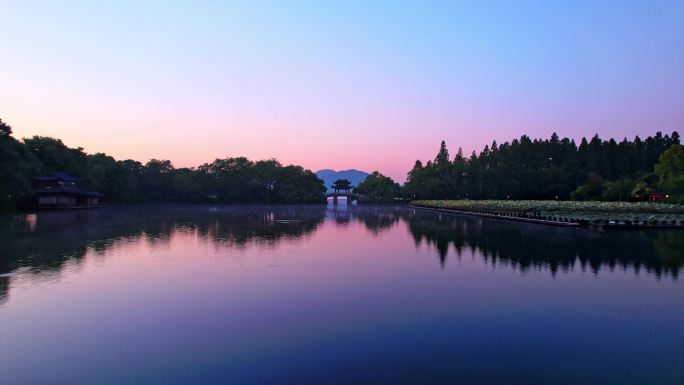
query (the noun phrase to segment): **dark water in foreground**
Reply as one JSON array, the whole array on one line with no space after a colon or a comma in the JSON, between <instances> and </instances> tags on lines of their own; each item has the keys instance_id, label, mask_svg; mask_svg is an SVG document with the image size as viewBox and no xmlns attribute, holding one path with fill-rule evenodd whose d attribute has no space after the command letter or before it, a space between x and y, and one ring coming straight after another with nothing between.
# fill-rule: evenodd
<instances>
[{"instance_id":1,"label":"dark water in foreground","mask_svg":"<svg viewBox=\"0 0 684 385\"><path fill-rule=\"evenodd\" d=\"M684 286L679 276L684 265L684 233L675 231L609 232L555 228L400 208L363 206L350 211L319 207L248 207L168 206L0 216L0 383L5 384L474 384L684 384Z\"/></svg>"}]
</instances>

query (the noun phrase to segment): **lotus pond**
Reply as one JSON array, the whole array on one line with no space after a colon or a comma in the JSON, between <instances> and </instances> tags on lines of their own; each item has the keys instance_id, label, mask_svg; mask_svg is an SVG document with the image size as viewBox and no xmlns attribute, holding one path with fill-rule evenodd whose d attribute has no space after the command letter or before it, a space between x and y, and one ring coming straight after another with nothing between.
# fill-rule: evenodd
<instances>
[{"instance_id":1,"label":"lotus pond","mask_svg":"<svg viewBox=\"0 0 684 385\"><path fill-rule=\"evenodd\" d=\"M539 200L417 200L410 202L416 206L441 209L464 210L480 210L537 214L544 216L563 216L568 218L593 220L598 219L633 220L668 220L684 220L684 205L662 203L640 202L613 202L591 201L561 201Z\"/></svg>"}]
</instances>

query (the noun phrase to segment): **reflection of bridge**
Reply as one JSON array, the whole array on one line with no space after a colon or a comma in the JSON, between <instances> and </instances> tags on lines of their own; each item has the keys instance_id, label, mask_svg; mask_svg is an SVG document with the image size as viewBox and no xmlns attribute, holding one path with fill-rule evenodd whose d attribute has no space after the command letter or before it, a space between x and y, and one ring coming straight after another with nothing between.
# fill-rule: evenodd
<instances>
[{"instance_id":1,"label":"reflection of bridge","mask_svg":"<svg viewBox=\"0 0 684 385\"><path fill-rule=\"evenodd\" d=\"M326 211L326 218L332 218L338 224L348 224L352 219L356 210L352 209L351 205L334 205Z\"/></svg>"},{"instance_id":2,"label":"reflection of bridge","mask_svg":"<svg viewBox=\"0 0 684 385\"><path fill-rule=\"evenodd\" d=\"M333 199L333 205L338 205L338 197L346 197L347 205L351 205L352 201L358 200L358 195L352 192L353 187L350 181L345 179L337 179L332 186L333 192L326 194L326 199L332 197Z\"/></svg>"}]
</instances>

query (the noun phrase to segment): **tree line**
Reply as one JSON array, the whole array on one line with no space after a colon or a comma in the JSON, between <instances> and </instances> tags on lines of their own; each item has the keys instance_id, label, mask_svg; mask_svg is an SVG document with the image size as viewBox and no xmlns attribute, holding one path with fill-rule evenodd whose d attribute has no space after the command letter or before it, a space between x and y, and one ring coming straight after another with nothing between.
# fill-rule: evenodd
<instances>
[{"instance_id":1,"label":"tree line","mask_svg":"<svg viewBox=\"0 0 684 385\"><path fill-rule=\"evenodd\" d=\"M453 160L443 140L435 159L424 164L418 159L408 174L403 193L412 199L546 199L605 200L645 200L648 193L659 192L669 195L676 200L684 197L684 148L680 145L680 138L677 132L664 136L659 132L643 140L637 136L631 141L626 138L619 142L613 139L605 140L596 135L589 140L583 138L578 146L573 139L560 138L554 133L550 139L532 139L525 135L518 139L499 145L495 142L487 146L478 154L474 150L469 157L465 157L459 148Z\"/></svg>"},{"instance_id":2,"label":"tree line","mask_svg":"<svg viewBox=\"0 0 684 385\"><path fill-rule=\"evenodd\" d=\"M444 140L434 159L423 164L419 159L408 173L406 182L403 187L390 178L376 171L354 190L367 200L377 202L417 199L507 199L644 200L650 192L660 192L668 196L670 201L684 203L684 151L677 132L664 136L659 132L643 140L638 136L631 140L603 140L597 134L589 140L583 138L579 145L569 138L560 139L555 133L548 139L532 139L526 136L499 145L495 142L487 146L478 154L474 151L466 158L460 148L452 160ZM13 138L11 127L0 119L0 209L10 209L32 196L30 177L60 171L82 178L81 186L85 189L102 192L108 201L115 203L158 202L219 203L324 203L326 188L314 173L299 166L284 166L275 159L255 161L242 157L229 157L191 168L177 168L168 160L153 159L144 164L134 160L117 160L103 153L88 154L81 148L69 148L59 139L37 136L20 140Z\"/></svg>"},{"instance_id":3,"label":"tree line","mask_svg":"<svg viewBox=\"0 0 684 385\"><path fill-rule=\"evenodd\" d=\"M244 157L232 157L221 159L192 168L177 168L168 160L153 159L144 164L134 160L117 160L103 153L88 154L81 148L69 148L59 139L37 136L20 140L13 138L11 127L0 119L0 209L11 209L32 196L30 177L58 172L63 172L82 178L81 189L103 192L107 201L117 203L158 202L221 203L320 203L325 201L325 188L322 181L312 172L299 166L283 165L275 159L252 161Z\"/></svg>"}]
</instances>

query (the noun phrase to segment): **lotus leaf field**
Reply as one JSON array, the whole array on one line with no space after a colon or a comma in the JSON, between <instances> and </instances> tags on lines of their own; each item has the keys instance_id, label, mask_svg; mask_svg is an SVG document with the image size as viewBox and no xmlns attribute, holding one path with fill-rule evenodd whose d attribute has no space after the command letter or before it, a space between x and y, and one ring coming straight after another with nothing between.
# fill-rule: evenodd
<instances>
[{"instance_id":1,"label":"lotus leaf field","mask_svg":"<svg viewBox=\"0 0 684 385\"><path fill-rule=\"evenodd\" d=\"M561 201L519 200L417 200L410 203L415 206L431 208L470 211L474 210L536 214L544 216L562 216L567 218L592 220L597 219L630 220L684 220L684 205L661 203L639 202L613 202L591 201Z\"/></svg>"}]
</instances>

